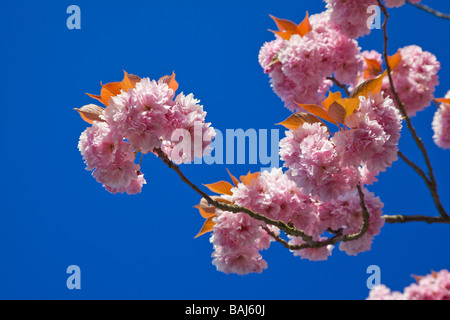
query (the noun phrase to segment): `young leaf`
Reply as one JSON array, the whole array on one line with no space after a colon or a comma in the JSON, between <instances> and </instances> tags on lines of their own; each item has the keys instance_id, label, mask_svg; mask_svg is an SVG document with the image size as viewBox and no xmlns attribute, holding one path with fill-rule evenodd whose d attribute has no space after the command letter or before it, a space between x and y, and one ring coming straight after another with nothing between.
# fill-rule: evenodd
<instances>
[{"instance_id":1,"label":"young leaf","mask_svg":"<svg viewBox=\"0 0 450 320\"><path fill-rule=\"evenodd\" d=\"M345 119L347 114L345 109L342 105L337 102L333 102L333 104L331 104L328 110L328 114L334 119L336 123L344 123Z\"/></svg>"},{"instance_id":2,"label":"young leaf","mask_svg":"<svg viewBox=\"0 0 450 320\"><path fill-rule=\"evenodd\" d=\"M388 62L387 62L391 70L391 71L395 69L398 65L401 62L402 58L400 50L395 54L393 55L388 57Z\"/></svg>"},{"instance_id":3,"label":"young leaf","mask_svg":"<svg viewBox=\"0 0 450 320\"><path fill-rule=\"evenodd\" d=\"M205 184L204 186L208 188L210 190L216 193L223 194L232 195L231 189L234 187L228 182L226 181L220 181L215 183L209 184Z\"/></svg>"},{"instance_id":4,"label":"young leaf","mask_svg":"<svg viewBox=\"0 0 450 320\"><path fill-rule=\"evenodd\" d=\"M240 176L240 179L244 185L248 186L253 180L258 178L260 176L260 172L250 173L250 170L246 176Z\"/></svg>"},{"instance_id":5,"label":"young leaf","mask_svg":"<svg viewBox=\"0 0 450 320\"><path fill-rule=\"evenodd\" d=\"M206 219L201 229L197 235L193 238L196 238L206 233L213 231L213 227L215 224L215 222L213 220L214 217L210 217Z\"/></svg>"},{"instance_id":6,"label":"young leaf","mask_svg":"<svg viewBox=\"0 0 450 320\"><path fill-rule=\"evenodd\" d=\"M112 82L104 85L102 85L101 94L101 98L104 105L108 106L109 104L109 99L114 96L119 95L121 92L121 83L119 82Z\"/></svg>"},{"instance_id":7,"label":"young leaf","mask_svg":"<svg viewBox=\"0 0 450 320\"><path fill-rule=\"evenodd\" d=\"M360 96L364 96L366 97L371 93L373 94L380 91L382 86L382 82L384 77L387 73L387 71L384 72L384 73L377 77L376 78L367 80L358 85L353 91L350 96L350 98L356 98Z\"/></svg>"},{"instance_id":8,"label":"young leaf","mask_svg":"<svg viewBox=\"0 0 450 320\"><path fill-rule=\"evenodd\" d=\"M346 98L342 99L339 99L335 101L342 106L346 111L346 117L347 117L353 113L354 111L358 109L360 102L359 98Z\"/></svg>"},{"instance_id":9,"label":"young leaf","mask_svg":"<svg viewBox=\"0 0 450 320\"><path fill-rule=\"evenodd\" d=\"M158 83L166 83L170 89L171 89L175 92L178 88L179 85L175 79L175 73L173 72L171 76L166 75L166 76L161 77L158 81Z\"/></svg>"},{"instance_id":10,"label":"young leaf","mask_svg":"<svg viewBox=\"0 0 450 320\"><path fill-rule=\"evenodd\" d=\"M309 16L308 12L306 12L306 16L302 22L297 26L297 33L302 37L312 30L312 28L309 21Z\"/></svg>"},{"instance_id":11,"label":"young leaf","mask_svg":"<svg viewBox=\"0 0 450 320\"><path fill-rule=\"evenodd\" d=\"M330 91L329 90L329 94L327 98L322 102L322 106L327 110L329 109L329 107L331 104L339 99L342 99L342 95L340 91L333 93Z\"/></svg>"},{"instance_id":12,"label":"young leaf","mask_svg":"<svg viewBox=\"0 0 450 320\"><path fill-rule=\"evenodd\" d=\"M231 174L229 170L227 169L229 168L226 169L233 182L234 186L237 186L239 184L239 180Z\"/></svg>"},{"instance_id":13,"label":"young leaf","mask_svg":"<svg viewBox=\"0 0 450 320\"><path fill-rule=\"evenodd\" d=\"M302 104L296 103L307 111L324 120L325 120L334 124L336 124L335 120L331 117L330 118L329 112L321 106L312 104Z\"/></svg>"},{"instance_id":14,"label":"young leaf","mask_svg":"<svg viewBox=\"0 0 450 320\"><path fill-rule=\"evenodd\" d=\"M103 114L104 110L105 109L101 107L93 104L89 104L79 108L80 109L76 108L75 109L80 115L83 120L92 125L93 121L105 121L99 116Z\"/></svg>"},{"instance_id":15,"label":"young leaf","mask_svg":"<svg viewBox=\"0 0 450 320\"><path fill-rule=\"evenodd\" d=\"M275 22L279 30L279 31L268 30L272 32L279 36L285 40L289 40L292 35L298 34L302 37L312 30L312 28L309 22L308 11L304 20L298 25L291 21L286 19L280 19L273 16L269 15Z\"/></svg>"},{"instance_id":16,"label":"young leaf","mask_svg":"<svg viewBox=\"0 0 450 320\"><path fill-rule=\"evenodd\" d=\"M434 101L441 103L450 104L450 99L442 98L437 98L433 100L436 100Z\"/></svg>"},{"instance_id":17,"label":"young leaf","mask_svg":"<svg viewBox=\"0 0 450 320\"><path fill-rule=\"evenodd\" d=\"M124 69L124 77L121 83L120 84L122 90L127 91L130 89L134 88L137 82L138 82L142 79L140 77L132 74L128 74Z\"/></svg>"},{"instance_id":18,"label":"young leaf","mask_svg":"<svg viewBox=\"0 0 450 320\"><path fill-rule=\"evenodd\" d=\"M295 113L290 116L285 120L282 122L276 124L278 125L282 125L286 128L290 130L296 130L306 122L311 124L317 122L319 122L325 125L322 121L312 114L308 113L300 112L296 112L298 113Z\"/></svg>"},{"instance_id":19,"label":"young leaf","mask_svg":"<svg viewBox=\"0 0 450 320\"><path fill-rule=\"evenodd\" d=\"M367 65L367 67L364 71L363 76L364 79L368 79L376 77L382 72L382 67L380 63L375 59L370 59L364 58L365 61Z\"/></svg>"}]
</instances>

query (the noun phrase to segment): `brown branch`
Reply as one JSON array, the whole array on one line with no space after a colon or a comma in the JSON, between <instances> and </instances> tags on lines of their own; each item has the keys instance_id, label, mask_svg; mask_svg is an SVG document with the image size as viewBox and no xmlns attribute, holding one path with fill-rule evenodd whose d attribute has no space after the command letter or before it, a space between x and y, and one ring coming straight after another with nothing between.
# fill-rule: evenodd
<instances>
[{"instance_id":1,"label":"brown branch","mask_svg":"<svg viewBox=\"0 0 450 320\"><path fill-rule=\"evenodd\" d=\"M408 158L400 151L398 151L398 156L401 158L418 173L423 179L427 185L429 188L430 186L430 182L424 171L421 168Z\"/></svg>"},{"instance_id":2,"label":"brown branch","mask_svg":"<svg viewBox=\"0 0 450 320\"><path fill-rule=\"evenodd\" d=\"M450 19L450 14L443 13L438 11L423 4L417 3L413 3L409 0L407 0L408 3L431 14L435 15L437 17L445 19Z\"/></svg>"},{"instance_id":3,"label":"brown branch","mask_svg":"<svg viewBox=\"0 0 450 320\"><path fill-rule=\"evenodd\" d=\"M210 196L204 192L188 179L181 171L177 165L175 165L161 149L158 148L153 150L158 156L169 168L173 170L178 174L182 181L188 185L201 196L211 205L221 210L236 213L240 213L240 212L248 214L251 217L255 219L263 222L269 225L275 226L287 234L294 236L301 237L305 242L309 244L314 242L312 237L308 235L302 231L294 227L288 225L282 221L276 220L271 219L247 208L236 205L232 205L220 202L215 200Z\"/></svg>"},{"instance_id":4,"label":"brown branch","mask_svg":"<svg viewBox=\"0 0 450 320\"><path fill-rule=\"evenodd\" d=\"M363 223L361 230L358 233L346 235L343 238L343 242L356 240L360 238L368 231L370 224L370 214L365 204L364 198L364 194L360 185L359 183L357 186L358 193L360 198L360 205L362 209Z\"/></svg>"},{"instance_id":5,"label":"brown branch","mask_svg":"<svg viewBox=\"0 0 450 320\"><path fill-rule=\"evenodd\" d=\"M418 135L412 123L410 118L407 114L403 103L399 97L394 85L392 77L392 71L389 63L386 63L386 67L390 85L391 90L394 96L394 98L402 115L406 122L409 130L411 134L422 154L428 169L429 184L427 185L431 193L434 202L436 207L440 213L441 217L449 217L440 201L439 195L437 189L437 183L434 175L433 168L426 149L424 143ZM389 15L386 8L381 1L382 0L377 0L380 8L383 13L385 17L382 28L383 28L384 44L384 52L383 54L385 61L388 61L388 46L387 23L389 19Z\"/></svg>"},{"instance_id":6,"label":"brown branch","mask_svg":"<svg viewBox=\"0 0 450 320\"><path fill-rule=\"evenodd\" d=\"M345 85L341 83L336 79L334 77L330 76L330 77L325 78L329 80L330 80L336 85L342 89L343 89L347 96L350 96L350 93L348 89Z\"/></svg>"},{"instance_id":7,"label":"brown branch","mask_svg":"<svg viewBox=\"0 0 450 320\"><path fill-rule=\"evenodd\" d=\"M416 215L407 215L409 216L401 215L383 215L382 218L384 218L386 223L390 223L392 224L396 223L417 222L425 222L430 224L433 223L445 223L450 224L450 218L448 217L436 217L432 216Z\"/></svg>"}]
</instances>

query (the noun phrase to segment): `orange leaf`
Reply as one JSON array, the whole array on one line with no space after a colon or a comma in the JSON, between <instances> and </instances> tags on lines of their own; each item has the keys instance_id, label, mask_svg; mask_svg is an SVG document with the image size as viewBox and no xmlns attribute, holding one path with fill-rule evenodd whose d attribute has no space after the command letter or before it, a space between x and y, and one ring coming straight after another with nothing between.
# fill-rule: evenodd
<instances>
[{"instance_id":1,"label":"orange leaf","mask_svg":"<svg viewBox=\"0 0 450 320\"><path fill-rule=\"evenodd\" d=\"M206 233L213 231L213 227L215 224L215 222L213 220L214 217L209 217L211 218L207 218L198 234L193 238L196 238Z\"/></svg>"},{"instance_id":2,"label":"orange leaf","mask_svg":"<svg viewBox=\"0 0 450 320\"><path fill-rule=\"evenodd\" d=\"M382 71L382 67L380 63L375 59L370 59L364 58L367 65L367 67L365 71L364 69L363 78L365 79L369 79L378 76Z\"/></svg>"},{"instance_id":3,"label":"orange leaf","mask_svg":"<svg viewBox=\"0 0 450 320\"><path fill-rule=\"evenodd\" d=\"M246 176L240 176L240 179L244 185L248 186L253 180L258 178L260 176L260 172L250 173L250 170Z\"/></svg>"},{"instance_id":4,"label":"orange leaf","mask_svg":"<svg viewBox=\"0 0 450 320\"><path fill-rule=\"evenodd\" d=\"M87 93L86 94L90 97L96 99L100 102L103 103L102 97L99 95L95 95Z\"/></svg>"},{"instance_id":5,"label":"orange leaf","mask_svg":"<svg viewBox=\"0 0 450 320\"><path fill-rule=\"evenodd\" d=\"M400 50L395 54L393 55L388 57L388 64L391 70L391 71L395 69L398 65L401 62L402 58Z\"/></svg>"},{"instance_id":6,"label":"orange leaf","mask_svg":"<svg viewBox=\"0 0 450 320\"><path fill-rule=\"evenodd\" d=\"M367 97L370 93L374 94L380 91L382 86L382 82L384 77L387 73L387 71L385 71L385 72L376 78L367 80L358 85L353 91L350 96L350 98L356 98L360 96L364 96Z\"/></svg>"},{"instance_id":7,"label":"orange leaf","mask_svg":"<svg viewBox=\"0 0 450 320\"><path fill-rule=\"evenodd\" d=\"M205 186L210 190L216 193L223 194L232 195L231 189L234 187L228 182L226 181L220 181L212 184L207 184L203 186Z\"/></svg>"},{"instance_id":8,"label":"orange leaf","mask_svg":"<svg viewBox=\"0 0 450 320\"><path fill-rule=\"evenodd\" d=\"M173 72L171 76L166 75L166 76L161 77L158 81L158 83L166 83L170 89L171 89L175 92L178 88L179 85L175 79L175 73Z\"/></svg>"},{"instance_id":9,"label":"orange leaf","mask_svg":"<svg viewBox=\"0 0 450 320\"><path fill-rule=\"evenodd\" d=\"M433 99L437 102L443 103L447 104L450 104L450 99L442 98L435 98L437 99Z\"/></svg>"},{"instance_id":10,"label":"orange leaf","mask_svg":"<svg viewBox=\"0 0 450 320\"><path fill-rule=\"evenodd\" d=\"M101 94L101 98L103 103L107 106L109 105L109 99L112 97L117 95L121 93L121 86L120 82L112 82L104 85L102 85Z\"/></svg>"},{"instance_id":11,"label":"orange leaf","mask_svg":"<svg viewBox=\"0 0 450 320\"><path fill-rule=\"evenodd\" d=\"M132 74L128 74L125 70L124 73L124 77L121 83L120 84L121 89L125 90L123 91L127 91L130 89L134 88L137 82L138 82L142 79L140 77Z\"/></svg>"},{"instance_id":12,"label":"orange leaf","mask_svg":"<svg viewBox=\"0 0 450 320\"><path fill-rule=\"evenodd\" d=\"M321 120L312 114L303 112L298 112L296 113L295 113L290 116L285 120L282 122L276 124L278 125L282 125L286 128L290 130L296 130L306 122L311 124L317 122L319 122L325 125Z\"/></svg>"},{"instance_id":13,"label":"orange leaf","mask_svg":"<svg viewBox=\"0 0 450 320\"><path fill-rule=\"evenodd\" d=\"M229 168L226 169L233 182L234 186L237 186L239 184L239 180L231 174L229 170L227 169Z\"/></svg>"},{"instance_id":14,"label":"orange leaf","mask_svg":"<svg viewBox=\"0 0 450 320\"><path fill-rule=\"evenodd\" d=\"M269 15L275 22L279 30L278 31L268 30L279 36L285 40L289 40L292 35L298 34L302 37L312 30L309 20L308 11L304 20L298 25L291 21L290 20L277 18L271 15Z\"/></svg>"},{"instance_id":15,"label":"orange leaf","mask_svg":"<svg viewBox=\"0 0 450 320\"><path fill-rule=\"evenodd\" d=\"M344 123L346 116L346 111L344 107L337 102L334 102L334 103L330 105L328 112L328 113L336 122L337 123Z\"/></svg>"},{"instance_id":16,"label":"orange leaf","mask_svg":"<svg viewBox=\"0 0 450 320\"><path fill-rule=\"evenodd\" d=\"M338 99L336 102L344 108L346 112L346 117L347 117L353 113L356 109L358 109L360 102L359 98L346 98L342 99Z\"/></svg>"},{"instance_id":17,"label":"orange leaf","mask_svg":"<svg viewBox=\"0 0 450 320\"><path fill-rule=\"evenodd\" d=\"M333 92L329 91L329 94L327 98L322 102L322 106L327 110L328 110L330 105L337 100L342 98L342 96L341 92L331 93Z\"/></svg>"},{"instance_id":18,"label":"orange leaf","mask_svg":"<svg viewBox=\"0 0 450 320\"><path fill-rule=\"evenodd\" d=\"M105 109L101 107L93 104L89 104L87 105L86 105L81 108L75 108L76 111L78 111L82 119L90 124L92 124L94 120L95 121L105 121L99 116L103 114L104 110Z\"/></svg>"},{"instance_id":19,"label":"orange leaf","mask_svg":"<svg viewBox=\"0 0 450 320\"><path fill-rule=\"evenodd\" d=\"M206 199L202 198L199 204L193 207L198 208L200 213L203 218L209 218L217 215L215 214L216 208L213 206L209 205Z\"/></svg>"},{"instance_id":20,"label":"orange leaf","mask_svg":"<svg viewBox=\"0 0 450 320\"><path fill-rule=\"evenodd\" d=\"M330 113L321 106L312 104L302 104L296 103L307 111L313 114L318 117L330 122L334 124L336 124L335 120L328 114Z\"/></svg>"},{"instance_id":21,"label":"orange leaf","mask_svg":"<svg viewBox=\"0 0 450 320\"><path fill-rule=\"evenodd\" d=\"M297 25L293 22L289 20L285 19L280 19L273 16L269 14L269 15L275 22L280 32L281 31L286 31L291 33L294 34L297 32Z\"/></svg>"},{"instance_id":22,"label":"orange leaf","mask_svg":"<svg viewBox=\"0 0 450 320\"><path fill-rule=\"evenodd\" d=\"M309 21L309 17L308 12L306 12L306 16L302 22L297 26L297 33L302 37L312 30L312 28Z\"/></svg>"}]
</instances>

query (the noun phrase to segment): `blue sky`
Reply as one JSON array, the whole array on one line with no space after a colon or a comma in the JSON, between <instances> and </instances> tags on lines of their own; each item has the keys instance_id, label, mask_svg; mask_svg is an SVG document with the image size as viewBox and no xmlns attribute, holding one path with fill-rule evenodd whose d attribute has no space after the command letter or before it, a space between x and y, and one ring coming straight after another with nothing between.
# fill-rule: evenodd
<instances>
[{"instance_id":1,"label":"blue sky","mask_svg":"<svg viewBox=\"0 0 450 320\"><path fill-rule=\"evenodd\" d=\"M308 9L310 15L325 10L323 1L126 1L23 1L2 3L1 19L3 75L0 80L2 113L0 120L0 133L4 137L1 155L2 174L0 214L0 299L365 299L368 295L366 270L371 265L380 266L382 283L395 290L401 290L413 281L413 276L449 268L449 226L414 223L403 225L386 225L375 239L371 250L352 258L336 249L327 262L312 262L295 257L276 242L263 255L270 267L262 273L245 276L226 275L217 271L211 263L212 247L207 236L193 239L204 221L193 206L199 202L199 196L180 181L177 176L155 157L145 157L142 169L148 182L141 194L134 196L108 194L86 170L77 147L78 137L87 126L73 109L95 101L83 93L99 93L101 82L121 81L124 70L142 77L158 78L175 70L181 91L195 94L208 113L207 120L223 132L227 129L282 129L275 125L290 114L270 88L268 76L262 71L257 58L260 47L274 36L266 29L275 27L268 14L300 22ZM391 55L400 47L415 44L435 54L442 65L436 96L442 98L450 87L449 43L444 38L450 28L450 21L437 18L410 6L392 10L389 30ZM397 161L370 189L385 203L384 214L437 214L430 196L421 179L404 163ZM412 120L428 148L436 173L443 205L450 209L450 172L446 169L450 152L439 149L432 141L431 121L436 107L432 105ZM261 165L186 165L181 168L198 186L227 178L226 167L238 176L259 169ZM421 156L408 132L404 129L399 149L423 166ZM81 10L81 31L66 28L67 6L77 4ZM374 30L371 35L358 40L362 48L382 51L382 31ZM81 270L81 290L68 290L66 268L77 264ZM450 12L449 1L422 1L446 12Z\"/></svg>"}]
</instances>

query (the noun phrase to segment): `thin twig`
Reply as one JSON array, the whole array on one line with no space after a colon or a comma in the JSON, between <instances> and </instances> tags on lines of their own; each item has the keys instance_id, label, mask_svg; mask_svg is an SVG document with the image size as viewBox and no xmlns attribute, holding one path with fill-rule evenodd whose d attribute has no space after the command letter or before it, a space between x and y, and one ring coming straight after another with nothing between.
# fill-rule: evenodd
<instances>
[{"instance_id":1,"label":"thin twig","mask_svg":"<svg viewBox=\"0 0 450 320\"><path fill-rule=\"evenodd\" d=\"M448 217L440 217L442 216L436 217L432 216L416 215L383 215L382 218L384 218L386 223L390 223L392 224L397 223L418 222L425 222L430 224L433 223L443 223L450 224L450 218Z\"/></svg>"},{"instance_id":2,"label":"thin twig","mask_svg":"<svg viewBox=\"0 0 450 320\"><path fill-rule=\"evenodd\" d=\"M407 0L408 3L431 14L435 15L437 17L445 19L450 19L450 14L443 13L438 11L423 4L417 3L413 3L409 0Z\"/></svg>"},{"instance_id":3,"label":"thin twig","mask_svg":"<svg viewBox=\"0 0 450 320\"><path fill-rule=\"evenodd\" d=\"M267 224L275 226L287 234L300 237L307 243L314 243L313 238L302 231L294 227L289 226L282 221L276 220L271 219L247 208L236 205L231 205L214 200L213 198L204 192L188 179L181 171L178 166L173 163L161 149L158 148L153 150L158 156L169 168L173 170L178 174L182 181L187 184L202 197L211 205L221 210L236 213L242 212L247 214L251 217L257 220L262 221Z\"/></svg>"},{"instance_id":4,"label":"thin twig","mask_svg":"<svg viewBox=\"0 0 450 320\"><path fill-rule=\"evenodd\" d=\"M350 93L348 89L345 85L341 83L336 79L333 77L331 76L326 78L329 80L330 80L336 85L342 89L343 89L347 96L350 96Z\"/></svg>"},{"instance_id":5,"label":"thin twig","mask_svg":"<svg viewBox=\"0 0 450 320\"><path fill-rule=\"evenodd\" d=\"M358 193L360 198L360 205L362 209L363 224L361 230L357 233L353 234L345 235L343 239L343 242L356 240L360 238L368 231L370 224L370 214L365 204L364 198L364 194L360 185L359 183L357 186Z\"/></svg>"},{"instance_id":6,"label":"thin twig","mask_svg":"<svg viewBox=\"0 0 450 320\"><path fill-rule=\"evenodd\" d=\"M421 168L408 158L400 151L398 151L398 156L401 158L418 173L423 179L427 185L429 188L430 186L430 182L424 171Z\"/></svg>"},{"instance_id":7,"label":"thin twig","mask_svg":"<svg viewBox=\"0 0 450 320\"><path fill-rule=\"evenodd\" d=\"M386 63L386 67L390 85L391 90L397 103L399 109L401 113L407 124L408 129L410 130L411 134L422 154L428 169L429 185L427 185L431 193L434 202L436 207L440 213L441 217L449 217L440 201L439 195L437 189L437 183L434 175L433 168L426 149L424 143L418 135L412 123L410 118L407 114L403 103L399 97L394 85L392 77L392 71L389 63ZM380 8L383 13L385 17L382 28L383 28L384 44L384 52L383 54L385 61L388 61L388 45L387 24L389 17L389 15L386 8L381 1L382 0L377 0Z\"/></svg>"}]
</instances>

